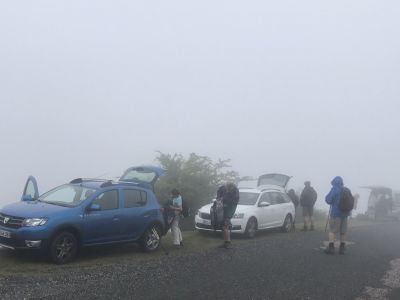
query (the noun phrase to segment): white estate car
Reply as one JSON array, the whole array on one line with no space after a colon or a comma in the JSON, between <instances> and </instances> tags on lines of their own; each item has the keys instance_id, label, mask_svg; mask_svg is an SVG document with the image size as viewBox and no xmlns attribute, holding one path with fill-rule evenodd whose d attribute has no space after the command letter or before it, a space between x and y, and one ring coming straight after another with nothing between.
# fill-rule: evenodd
<instances>
[{"instance_id":1,"label":"white estate car","mask_svg":"<svg viewBox=\"0 0 400 300\"><path fill-rule=\"evenodd\" d=\"M256 188L239 188L240 199L235 214L231 220L233 233L237 233L244 234L249 237L253 237L258 230L281 227L286 233L292 229L295 213L295 208L285 189L290 178L289 176L280 174L266 174L259 177ZM211 203L200 208L195 217L195 228L200 231L213 231L211 223L210 209L213 203Z\"/></svg>"}]
</instances>

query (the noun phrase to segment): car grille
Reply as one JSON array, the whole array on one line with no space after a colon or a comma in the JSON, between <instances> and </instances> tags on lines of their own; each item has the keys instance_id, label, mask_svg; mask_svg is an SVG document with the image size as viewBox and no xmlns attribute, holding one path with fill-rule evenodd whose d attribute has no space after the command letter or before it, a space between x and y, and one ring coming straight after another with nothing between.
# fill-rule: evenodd
<instances>
[{"instance_id":1,"label":"car grille","mask_svg":"<svg viewBox=\"0 0 400 300\"><path fill-rule=\"evenodd\" d=\"M208 220L211 220L211 215L208 213L200 213L200 218Z\"/></svg>"},{"instance_id":2,"label":"car grille","mask_svg":"<svg viewBox=\"0 0 400 300\"><path fill-rule=\"evenodd\" d=\"M18 228L22 227L22 224L24 220L24 218L11 216L2 214L0 214L0 225L4 227L13 228Z\"/></svg>"}]
</instances>

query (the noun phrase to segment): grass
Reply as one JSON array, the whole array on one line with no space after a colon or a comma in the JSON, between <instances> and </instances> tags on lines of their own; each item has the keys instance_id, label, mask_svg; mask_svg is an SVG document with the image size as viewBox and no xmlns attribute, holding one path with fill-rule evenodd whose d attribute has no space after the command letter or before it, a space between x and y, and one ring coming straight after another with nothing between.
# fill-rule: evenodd
<instances>
[{"instance_id":1,"label":"grass","mask_svg":"<svg viewBox=\"0 0 400 300\"><path fill-rule=\"evenodd\" d=\"M144 253L137 244L133 243L116 245L110 245L89 247L82 249L77 259L72 263L65 265L56 265L49 261L47 257L38 253L28 252L17 252L5 250L0 250L0 276L19 275L31 275L47 273L52 273L69 269L73 269L77 267L90 269L92 267L105 266L113 264L122 264L136 262L140 263L151 260L155 260L165 256L167 251L169 256L179 255L201 251L216 247L222 242L221 235L204 234L194 231L183 231L184 247L175 247L172 242L172 238L170 232L162 239L162 245L159 250L153 253Z\"/></svg>"}]
</instances>

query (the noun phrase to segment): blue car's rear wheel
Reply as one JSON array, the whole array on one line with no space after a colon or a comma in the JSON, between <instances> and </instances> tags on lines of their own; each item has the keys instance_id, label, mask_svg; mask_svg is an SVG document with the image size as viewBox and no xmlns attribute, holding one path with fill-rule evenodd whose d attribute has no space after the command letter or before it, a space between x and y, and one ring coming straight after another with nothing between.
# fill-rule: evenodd
<instances>
[{"instance_id":1,"label":"blue car's rear wheel","mask_svg":"<svg viewBox=\"0 0 400 300\"><path fill-rule=\"evenodd\" d=\"M50 244L50 254L51 258L55 263L59 264L63 264L67 263L71 261L76 257L78 249L78 243L76 237L72 233L64 231L57 234L52 240Z\"/></svg>"},{"instance_id":2,"label":"blue car's rear wheel","mask_svg":"<svg viewBox=\"0 0 400 300\"><path fill-rule=\"evenodd\" d=\"M140 244L144 252L152 252L157 250L160 245L161 241L161 232L160 228L156 225L153 225L148 228L147 228L142 237L140 241Z\"/></svg>"}]
</instances>

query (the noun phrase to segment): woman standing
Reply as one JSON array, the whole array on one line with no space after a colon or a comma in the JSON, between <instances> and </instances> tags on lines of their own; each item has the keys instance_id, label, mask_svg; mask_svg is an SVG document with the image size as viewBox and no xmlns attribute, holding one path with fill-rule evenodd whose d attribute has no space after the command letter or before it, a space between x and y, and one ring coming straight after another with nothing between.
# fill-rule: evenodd
<instances>
[{"instance_id":1,"label":"woman standing","mask_svg":"<svg viewBox=\"0 0 400 300\"><path fill-rule=\"evenodd\" d=\"M170 207L173 211L173 220L171 226L172 236L173 240L173 244L176 246L183 246L182 238L182 234L180 229L179 227L179 223L181 215L182 209L182 199L180 193L177 189L173 189L171 192L172 196L172 205L170 205Z\"/></svg>"}]
</instances>

